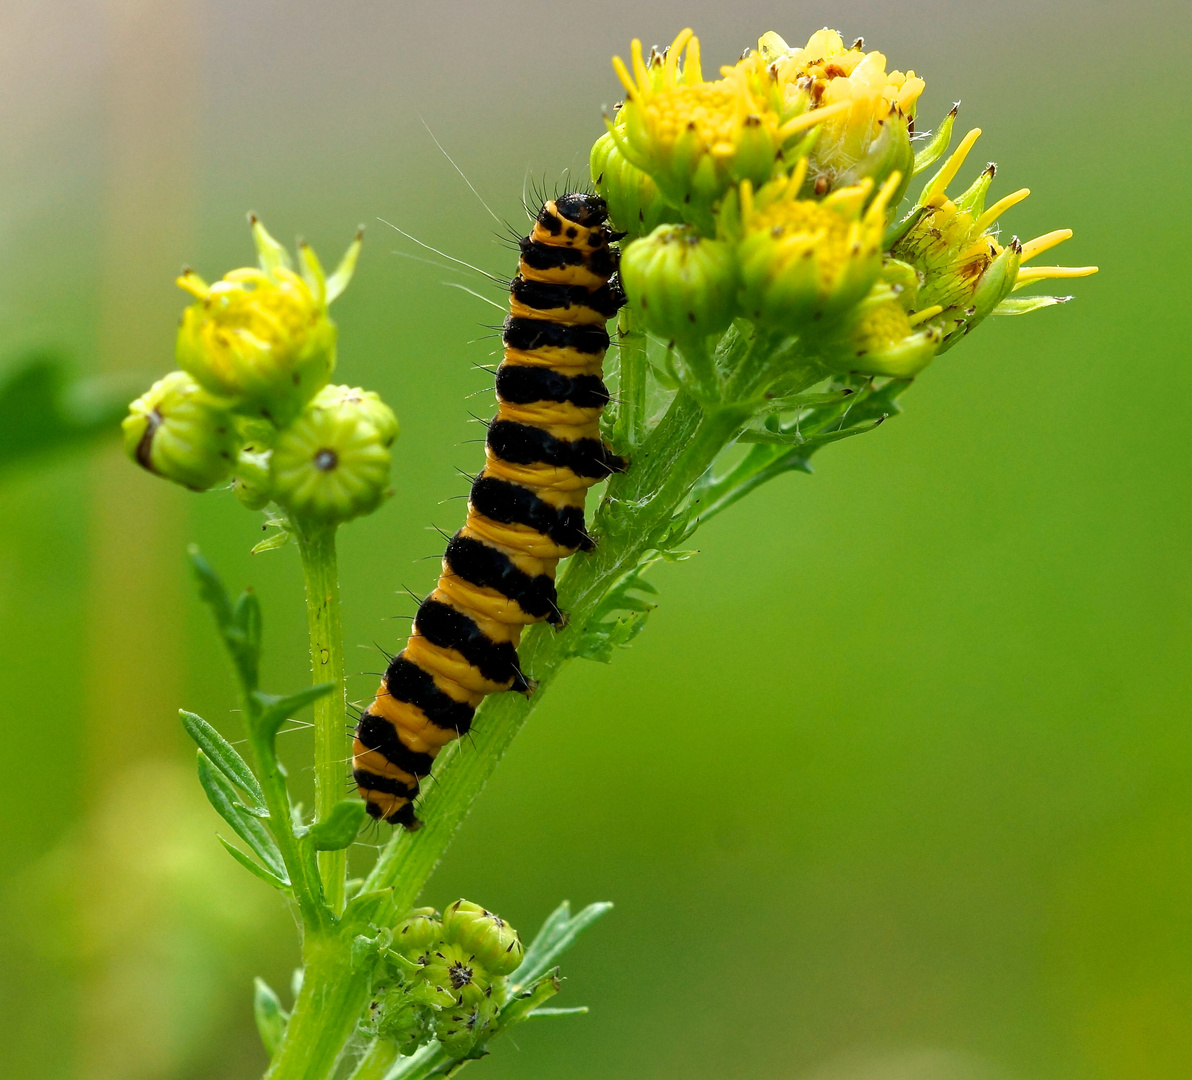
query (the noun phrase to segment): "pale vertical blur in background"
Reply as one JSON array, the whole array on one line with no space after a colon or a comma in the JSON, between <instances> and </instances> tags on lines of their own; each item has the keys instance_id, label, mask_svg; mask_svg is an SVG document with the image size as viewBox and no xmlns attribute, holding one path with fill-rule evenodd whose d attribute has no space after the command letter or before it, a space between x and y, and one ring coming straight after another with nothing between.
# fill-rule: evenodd
<instances>
[{"instance_id":1,"label":"pale vertical blur in background","mask_svg":"<svg viewBox=\"0 0 1192 1080\"><path fill-rule=\"evenodd\" d=\"M565 1004L589 1003L591 1015L524 1030L476 1068L493 1077L766 1076L808 1080L1183 1080L1192 1060L1192 602L1188 336L1189 22L1185 4L984 0L812 3L450 3L178 0L0 3L0 372L30 348L57 347L83 372L165 373L183 296L171 283L183 263L210 277L252 260L245 211L334 261L362 222L367 246L356 281L338 305L341 380L378 389L402 419L393 501L342 539L345 616L353 692L364 697L412 606L400 589L426 590L441 543L428 525L454 528L477 449L468 413L484 413L492 308L444 282L486 290L484 278L444 267L377 219L500 276L512 268L491 217L431 140L430 129L497 213L520 227L527 183L585 177L587 150L619 93L608 57L695 26L711 69L774 28L795 43L827 23L926 77L921 130L961 100L960 124L985 128L973 165L998 159L1000 193L1028 184L1035 194L1004 225L1022 236L1073 226L1064 261L1102 265L1066 308L988 326L925 373L895 423L820 455L816 477L785 477L700 533L700 557L657 574L664 599L642 638L612 666L570 671L521 738L430 887L431 903L474 897L529 932L558 900L612 899L619 907L568 959ZM251 976L285 988L296 954L291 922L273 895L220 852L173 710L186 704L237 738L227 673L185 575L183 544L196 539L235 585L255 584L265 605L268 679L279 690L305 681L300 589L293 551L249 557L261 525L225 492L191 497L133 470L109 445L0 480L0 1075L49 1079L227 1080L258 1075L265 1062L251 1022ZM287 748L301 781L310 745L296 734Z\"/></svg>"}]
</instances>

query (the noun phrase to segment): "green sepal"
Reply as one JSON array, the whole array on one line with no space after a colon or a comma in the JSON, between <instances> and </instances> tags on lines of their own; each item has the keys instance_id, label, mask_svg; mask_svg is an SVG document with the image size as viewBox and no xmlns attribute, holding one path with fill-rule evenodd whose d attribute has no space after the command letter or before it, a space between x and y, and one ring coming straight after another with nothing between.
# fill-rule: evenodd
<instances>
[{"instance_id":1,"label":"green sepal","mask_svg":"<svg viewBox=\"0 0 1192 1080\"><path fill-rule=\"evenodd\" d=\"M197 767L199 780L212 806L261 860L266 869L289 884L283 860L273 839L262 823L239 803L235 789L213 765L202 749L197 752Z\"/></svg>"},{"instance_id":2,"label":"green sepal","mask_svg":"<svg viewBox=\"0 0 1192 1080\"><path fill-rule=\"evenodd\" d=\"M561 987L557 967L545 973L532 982L516 989L511 1000L505 1006L500 1013L494 1033L501 1032L526 1019L540 1008L548 1000L559 992Z\"/></svg>"},{"instance_id":3,"label":"green sepal","mask_svg":"<svg viewBox=\"0 0 1192 1080\"><path fill-rule=\"evenodd\" d=\"M258 709L256 720L262 734L270 738L275 736L280 725L301 709L331 692L334 688L333 683L320 683L288 695L275 695L253 690L250 696Z\"/></svg>"},{"instance_id":4,"label":"green sepal","mask_svg":"<svg viewBox=\"0 0 1192 1080\"><path fill-rule=\"evenodd\" d=\"M250 549L250 554L254 555L281 548L287 544L291 537L291 533L284 530L269 536Z\"/></svg>"},{"instance_id":5,"label":"green sepal","mask_svg":"<svg viewBox=\"0 0 1192 1080\"><path fill-rule=\"evenodd\" d=\"M1071 296L1032 296L1034 297L1002 299L993 309L992 314L997 315L1016 315L1027 314L1048 307L1063 304L1070 300Z\"/></svg>"},{"instance_id":6,"label":"green sepal","mask_svg":"<svg viewBox=\"0 0 1192 1080\"><path fill-rule=\"evenodd\" d=\"M259 1035L266 1051L271 1058L275 1056L284 1039L290 1016L282 1007L279 998L263 979L257 976L254 980L254 1015Z\"/></svg>"},{"instance_id":7,"label":"green sepal","mask_svg":"<svg viewBox=\"0 0 1192 1080\"><path fill-rule=\"evenodd\" d=\"M340 801L334 806L326 818L310 827L309 832L310 841L317 851L335 851L344 849L354 842L366 815L366 805L358 799Z\"/></svg>"},{"instance_id":8,"label":"green sepal","mask_svg":"<svg viewBox=\"0 0 1192 1080\"><path fill-rule=\"evenodd\" d=\"M588 905L572 917L569 901L563 901L547 919L526 950L522 963L510 978L513 983L522 986L533 982L543 976L552 966L557 958L568 949L582 932L614 908L612 902L597 902Z\"/></svg>"},{"instance_id":9,"label":"green sepal","mask_svg":"<svg viewBox=\"0 0 1192 1080\"><path fill-rule=\"evenodd\" d=\"M190 545L188 553L197 583L201 600L210 608L218 629L244 687L253 692L258 684L259 653L261 633L261 618L259 605L251 593L244 593L233 606L223 582L195 545Z\"/></svg>"},{"instance_id":10,"label":"green sepal","mask_svg":"<svg viewBox=\"0 0 1192 1080\"><path fill-rule=\"evenodd\" d=\"M288 879L280 877L263 867L258 863L232 844L223 836L216 834L218 839L225 849L239 864L259 878L280 891L290 891L290 884Z\"/></svg>"},{"instance_id":11,"label":"green sepal","mask_svg":"<svg viewBox=\"0 0 1192 1080\"><path fill-rule=\"evenodd\" d=\"M209 724L196 714L183 710L179 710L184 728L212 764L216 766L224 776L241 790L252 802L245 807L259 816L266 813L263 793L250 767L231 745Z\"/></svg>"},{"instance_id":12,"label":"green sepal","mask_svg":"<svg viewBox=\"0 0 1192 1080\"><path fill-rule=\"evenodd\" d=\"M958 112L959 105L955 105L942 122L925 147L916 154L910 176L916 176L936 162L946 151L950 143L953 125Z\"/></svg>"}]
</instances>

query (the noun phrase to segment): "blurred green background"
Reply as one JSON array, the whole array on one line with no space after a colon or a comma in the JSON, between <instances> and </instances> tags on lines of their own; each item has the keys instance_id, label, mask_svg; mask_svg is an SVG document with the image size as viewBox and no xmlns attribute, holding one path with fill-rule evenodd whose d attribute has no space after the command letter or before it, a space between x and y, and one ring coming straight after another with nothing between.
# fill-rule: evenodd
<instances>
[{"instance_id":1,"label":"blurred green background","mask_svg":"<svg viewBox=\"0 0 1192 1080\"><path fill-rule=\"evenodd\" d=\"M820 454L815 477L785 476L700 532L698 558L657 573L664 600L641 638L610 667L575 664L520 738L430 886L431 903L474 897L530 932L559 900L613 899L618 907L567 959L564 1004L590 1003L592 1014L521 1030L475 1070L489 1077L789 1077L798 1080L1161 1080L1192 1072L1192 585L1188 365L1189 21L1182 1L934 0L692 4L172 0L9 2L0 7L0 357L51 346L74 358L78 372L148 382L171 367L172 329L185 299L171 283L183 262L209 277L252 260L244 212L255 209L278 236L304 235L332 262L362 221L368 234L358 277L339 304L342 380L378 389L402 419L393 501L343 535L341 561L352 693L371 696L381 646L399 644L415 593L429 589L442 541L427 526L455 527L477 449L468 412L486 413L489 307L444 281L485 291L483 279L404 256L425 254L376 219L501 276L511 271L491 218L434 145L423 120L497 212L516 223L527 178L582 176L603 107L619 97L608 56L695 25L710 63L730 62L768 28L798 42L826 23L927 77L921 128L962 99L960 123L986 129L972 162L1001 161L1000 194L1026 183L1036 194L1004 223L1023 237L1071 225L1062 261L1103 266L1066 308L990 324L921 377L897 422ZM308 678L295 551L249 557L261 525L225 492L192 497L127 466L112 444L0 477L0 1073L6 1077L156 1080L253 1078L265 1065L249 1015L252 974L284 987L297 953L291 921L273 894L221 853L174 710L183 703L237 737L228 674L185 576L184 543L196 539L231 582L258 588L266 611L268 684L289 690ZM288 735L293 770L307 785L308 740Z\"/></svg>"}]
</instances>

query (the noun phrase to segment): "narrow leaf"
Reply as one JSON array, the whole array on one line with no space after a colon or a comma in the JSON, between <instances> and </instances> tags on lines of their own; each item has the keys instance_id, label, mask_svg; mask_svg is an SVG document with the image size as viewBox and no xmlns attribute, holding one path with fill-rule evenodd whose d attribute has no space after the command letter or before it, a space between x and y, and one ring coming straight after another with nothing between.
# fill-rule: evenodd
<instances>
[{"instance_id":1,"label":"narrow leaf","mask_svg":"<svg viewBox=\"0 0 1192 1080\"><path fill-rule=\"evenodd\" d=\"M188 547L188 553L197 584L200 598L211 610L221 633L233 623L233 610L226 590L222 581L201 553L196 544Z\"/></svg>"},{"instance_id":2,"label":"narrow leaf","mask_svg":"<svg viewBox=\"0 0 1192 1080\"><path fill-rule=\"evenodd\" d=\"M317 823L310 828L309 835L316 850L323 851L336 851L347 847L355 840L366 815L366 806L361 800L343 800L334 806L325 820Z\"/></svg>"},{"instance_id":3,"label":"narrow leaf","mask_svg":"<svg viewBox=\"0 0 1192 1080\"><path fill-rule=\"evenodd\" d=\"M222 581L194 544L188 550L201 598L210 608L241 682L247 690L255 690L257 683L260 625L259 609L255 609L255 622L252 613L256 605L256 600L247 600L242 596L234 609ZM241 622L238 617L243 609L245 622Z\"/></svg>"},{"instance_id":4,"label":"narrow leaf","mask_svg":"<svg viewBox=\"0 0 1192 1080\"><path fill-rule=\"evenodd\" d=\"M264 733L270 735L275 734L280 725L307 705L330 693L335 687L330 682L314 685L292 694L277 696L253 690L252 697L260 710L258 721Z\"/></svg>"},{"instance_id":5,"label":"narrow leaf","mask_svg":"<svg viewBox=\"0 0 1192 1080\"><path fill-rule=\"evenodd\" d=\"M290 1016L282 1007L276 993L258 976L254 981L254 1014L259 1034L265 1049L271 1058L275 1056L283 1041Z\"/></svg>"},{"instance_id":6,"label":"narrow leaf","mask_svg":"<svg viewBox=\"0 0 1192 1080\"><path fill-rule=\"evenodd\" d=\"M238 803L235 790L216 769L203 751L199 750L197 755L199 781L213 807L260 859L270 871L280 878L288 880L283 862L274 840L265 827L257 818L251 815Z\"/></svg>"},{"instance_id":7,"label":"narrow leaf","mask_svg":"<svg viewBox=\"0 0 1192 1080\"><path fill-rule=\"evenodd\" d=\"M278 549L284 546L289 542L291 534L289 531L283 530L269 536L257 544L250 550L250 554L257 554Z\"/></svg>"},{"instance_id":8,"label":"narrow leaf","mask_svg":"<svg viewBox=\"0 0 1192 1080\"><path fill-rule=\"evenodd\" d=\"M613 904L609 902L599 902L588 905L574 917L569 917L569 908L565 903L550 917L528 948L522 963L512 977L514 983L520 985L528 984L539 978L552 967L556 959L573 944L577 936L612 909Z\"/></svg>"},{"instance_id":9,"label":"narrow leaf","mask_svg":"<svg viewBox=\"0 0 1192 1080\"><path fill-rule=\"evenodd\" d=\"M287 891L291 887L288 879L280 877L263 867L223 837L217 834L217 838L232 857L245 868L265 882L282 891Z\"/></svg>"},{"instance_id":10,"label":"narrow leaf","mask_svg":"<svg viewBox=\"0 0 1192 1080\"><path fill-rule=\"evenodd\" d=\"M579 1006L575 1007L543 1007L537 1008L527 1014L525 1018L530 1019L540 1017L554 1017L578 1015L585 1015L590 1011L588 1006Z\"/></svg>"},{"instance_id":11,"label":"narrow leaf","mask_svg":"<svg viewBox=\"0 0 1192 1080\"><path fill-rule=\"evenodd\" d=\"M212 763L234 784L252 800L254 812L264 808L264 797L257 781L249 766L231 745L209 724L196 714L183 710L179 710L183 725L187 732Z\"/></svg>"},{"instance_id":12,"label":"narrow leaf","mask_svg":"<svg viewBox=\"0 0 1192 1080\"><path fill-rule=\"evenodd\" d=\"M1023 298L1011 298L1003 300L992 310L994 315L1015 315L1026 314L1047 307L1066 303L1072 297L1048 296L1036 296Z\"/></svg>"}]
</instances>

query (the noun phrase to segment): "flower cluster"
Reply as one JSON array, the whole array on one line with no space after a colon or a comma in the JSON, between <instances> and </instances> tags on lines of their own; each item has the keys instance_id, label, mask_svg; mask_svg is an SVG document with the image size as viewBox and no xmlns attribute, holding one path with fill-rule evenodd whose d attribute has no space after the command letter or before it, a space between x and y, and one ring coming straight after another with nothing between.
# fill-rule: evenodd
<instances>
[{"instance_id":1,"label":"flower cluster","mask_svg":"<svg viewBox=\"0 0 1192 1080\"><path fill-rule=\"evenodd\" d=\"M373 392L328 384L336 362L336 328L328 315L328 305L342 293L352 277L360 246L359 234L334 273L327 276L310 246L299 245L300 271L296 271L286 251L254 216L250 220L260 265L233 270L210 286L189 269L177 281L195 300L182 315L175 351L179 366L132 403L123 425L125 448L133 460L155 474L201 492L229 479L239 500L254 510L276 501L292 518L332 525L376 509L388 485L391 446L399 431L393 412Z\"/></svg>"},{"instance_id":2,"label":"flower cluster","mask_svg":"<svg viewBox=\"0 0 1192 1080\"><path fill-rule=\"evenodd\" d=\"M1024 243L999 240L998 217L1028 194L1025 189L984 207L995 169L992 165L954 202L945 195L979 132L971 132L926 186L911 211L899 219L897 210L914 176L937 162L948 151L955 108L917 155L913 148L915 110L925 82L912 71L887 70L886 57L823 29L797 49L772 32L713 81L703 78L698 39L685 29L667 50L644 57L639 41L633 41L630 65L613 60L627 96L591 154L593 182L609 206L612 223L627 234L621 275L630 306L650 332L673 346L670 364L676 376L701 398L718 393L710 340L738 319L775 341L795 339L800 359L816 361L828 372L909 379L989 314L1021 313L1060 302L1058 297L1011 298L1009 294L1037 280L1090 275L1097 268L1029 267L1024 263L1072 235L1063 229Z\"/></svg>"},{"instance_id":3,"label":"flower cluster","mask_svg":"<svg viewBox=\"0 0 1192 1080\"><path fill-rule=\"evenodd\" d=\"M430 908L418 909L394 929L380 979L362 1025L362 1034L395 1040L404 1056L412 1053L420 1045L435 1037L453 1058L466 1058L485 1038L509 994L508 977L520 966L524 952L519 934L500 917L471 902L462 899L448 906L441 918Z\"/></svg>"}]
</instances>

